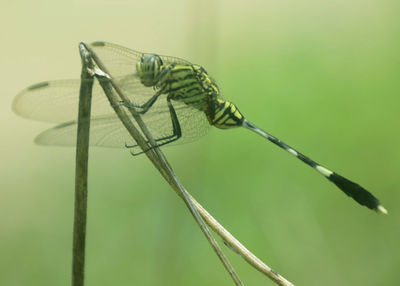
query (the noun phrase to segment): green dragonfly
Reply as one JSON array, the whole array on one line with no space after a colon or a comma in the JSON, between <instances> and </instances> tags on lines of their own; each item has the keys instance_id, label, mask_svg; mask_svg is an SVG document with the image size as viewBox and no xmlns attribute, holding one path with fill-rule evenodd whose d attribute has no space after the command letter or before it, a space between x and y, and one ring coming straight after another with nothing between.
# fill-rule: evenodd
<instances>
[{"instance_id":1,"label":"green dragonfly","mask_svg":"<svg viewBox=\"0 0 400 286\"><path fill-rule=\"evenodd\" d=\"M143 120L159 146L189 142L197 139L206 134L210 126L225 129L244 127L262 136L307 164L330 181L360 204L376 211L387 214L386 210L374 196L364 188L314 161L270 134L262 130L246 119L233 103L224 99L214 79L210 77L204 68L179 58L139 52L114 44L103 42L96 42L89 45L107 67L109 74L129 99L130 103L120 103L127 108L133 108L142 115ZM76 141L78 99L80 80L62 80L40 83L29 87L18 94L13 103L13 108L16 113L27 118L60 124L38 135L35 141L43 145L75 145ZM95 146L135 148L137 146L113 111L99 84L93 86L92 113L90 136L90 144Z\"/></svg>"}]
</instances>

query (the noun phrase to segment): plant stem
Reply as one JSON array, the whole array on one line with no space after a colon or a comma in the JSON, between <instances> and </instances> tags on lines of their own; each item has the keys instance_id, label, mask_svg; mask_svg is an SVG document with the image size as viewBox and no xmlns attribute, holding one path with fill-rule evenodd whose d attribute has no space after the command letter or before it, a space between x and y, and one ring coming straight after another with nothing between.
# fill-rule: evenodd
<instances>
[{"instance_id":1,"label":"plant stem","mask_svg":"<svg viewBox=\"0 0 400 286\"><path fill-rule=\"evenodd\" d=\"M85 249L87 212L87 188L88 166L89 135L90 127L91 101L94 76L90 74L89 69L93 67L90 56L84 48L80 45L79 47L82 60L81 82L79 98L78 124L77 135L76 162L75 185L75 204L74 215L73 238L73 250L72 273L72 286L84 286Z\"/></svg>"}]
</instances>

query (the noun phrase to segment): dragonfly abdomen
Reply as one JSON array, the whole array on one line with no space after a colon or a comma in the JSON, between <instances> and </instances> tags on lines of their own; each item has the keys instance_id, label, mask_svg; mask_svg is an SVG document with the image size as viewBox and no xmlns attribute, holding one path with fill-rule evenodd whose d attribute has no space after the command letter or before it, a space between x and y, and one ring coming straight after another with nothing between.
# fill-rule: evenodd
<instances>
[{"instance_id":1,"label":"dragonfly abdomen","mask_svg":"<svg viewBox=\"0 0 400 286\"><path fill-rule=\"evenodd\" d=\"M220 98L215 98L210 104L210 109L207 116L211 125L221 129L226 129L243 126L244 119L245 120L243 116L237 108L232 102L226 101Z\"/></svg>"}]
</instances>

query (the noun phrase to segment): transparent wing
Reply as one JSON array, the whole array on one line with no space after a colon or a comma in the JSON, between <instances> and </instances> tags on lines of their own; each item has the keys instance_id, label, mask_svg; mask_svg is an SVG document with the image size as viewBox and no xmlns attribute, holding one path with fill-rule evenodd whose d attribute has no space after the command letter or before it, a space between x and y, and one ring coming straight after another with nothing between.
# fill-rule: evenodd
<instances>
[{"instance_id":1,"label":"transparent wing","mask_svg":"<svg viewBox=\"0 0 400 286\"><path fill-rule=\"evenodd\" d=\"M125 47L110 43L104 42L95 42L89 45L100 59L113 77L117 77L122 76L136 72L136 64L141 57L150 53L144 53L129 49ZM190 62L180 58L160 55L164 63L164 64L175 63L185 65L191 65Z\"/></svg>"},{"instance_id":2,"label":"transparent wing","mask_svg":"<svg viewBox=\"0 0 400 286\"><path fill-rule=\"evenodd\" d=\"M48 122L59 123L67 121L76 120L78 107L80 80L63 80L57 81L44 82L30 86L18 94L13 103L13 110L18 114L27 118ZM140 57L146 54L139 52L114 44L103 42L96 42L90 45L95 52L102 61L126 96L134 103L140 105L144 103L154 95L154 91L152 87L146 87L141 84L139 79L136 74L136 64ZM99 84L95 81L93 89L92 110L93 116L112 113L112 109ZM161 56L165 63L175 62L181 64L192 64L180 58L165 56ZM166 105L162 106L156 103L154 108L162 111L167 109Z\"/></svg>"},{"instance_id":3,"label":"transparent wing","mask_svg":"<svg viewBox=\"0 0 400 286\"><path fill-rule=\"evenodd\" d=\"M119 119L115 114L109 114L91 118L90 137L90 145L95 146L121 148L125 147L125 144L129 146L136 145L136 142L132 139ZM191 142L205 135L209 129L209 125L204 113L186 106L178 101L173 103L175 109L181 126L182 138L168 145L181 144ZM75 146L76 142L77 126L77 121L69 121L47 130L38 135L35 142L41 145ZM166 137L173 134L172 124L169 111L165 110L161 112L150 111L142 116L150 132L155 139ZM134 120L132 121L138 129L138 127Z\"/></svg>"},{"instance_id":4,"label":"transparent wing","mask_svg":"<svg viewBox=\"0 0 400 286\"><path fill-rule=\"evenodd\" d=\"M57 81L44 82L30 86L18 94L13 102L13 108L14 112L24 117L41 121L55 123L60 123L77 119L79 98L80 80L61 80ZM131 101L137 104L142 104L154 95L154 90L143 86L136 78L135 74L130 74L115 79L121 88ZM92 92L92 115L95 116L112 113L112 108L99 83L95 80ZM166 109L165 102L163 108L157 103L156 108Z\"/></svg>"}]
</instances>

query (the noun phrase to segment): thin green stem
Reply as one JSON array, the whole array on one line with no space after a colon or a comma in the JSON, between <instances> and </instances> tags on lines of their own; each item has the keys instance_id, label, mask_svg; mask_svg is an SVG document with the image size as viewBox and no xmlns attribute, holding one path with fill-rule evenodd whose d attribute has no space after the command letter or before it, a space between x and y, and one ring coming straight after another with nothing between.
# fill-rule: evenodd
<instances>
[{"instance_id":1,"label":"thin green stem","mask_svg":"<svg viewBox=\"0 0 400 286\"><path fill-rule=\"evenodd\" d=\"M73 238L73 250L72 273L72 286L84 286L85 249L87 212L87 187L88 165L89 136L90 126L91 102L93 82L94 78L89 72L89 69L92 68L90 56L84 48L80 44L80 51L82 62L81 82L79 100L77 139L76 158L75 189L75 204L74 215Z\"/></svg>"}]
</instances>

